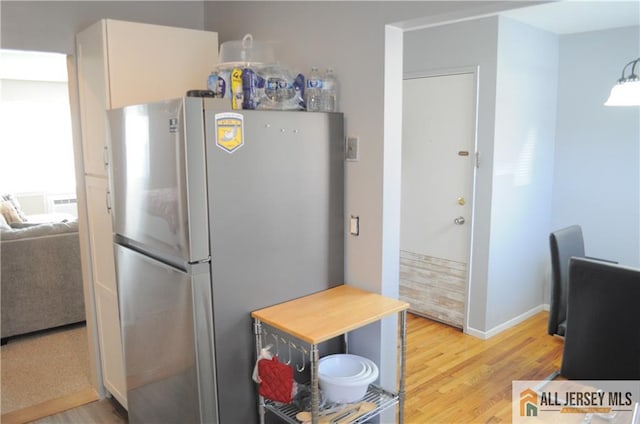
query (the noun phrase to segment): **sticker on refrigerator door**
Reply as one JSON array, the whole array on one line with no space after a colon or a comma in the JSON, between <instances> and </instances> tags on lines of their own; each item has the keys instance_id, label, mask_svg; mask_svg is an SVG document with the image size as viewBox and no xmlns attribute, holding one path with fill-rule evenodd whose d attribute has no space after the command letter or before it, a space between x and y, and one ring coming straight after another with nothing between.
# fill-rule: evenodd
<instances>
[{"instance_id":1,"label":"sticker on refrigerator door","mask_svg":"<svg viewBox=\"0 0 640 424\"><path fill-rule=\"evenodd\" d=\"M170 118L169 121L169 132L173 134L176 133L178 133L178 118Z\"/></svg>"},{"instance_id":2,"label":"sticker on refrigerator door","mask_svg":"<svg viewBox=\"0 0 640 424\"><path fill-rule=\"evenodd\" d=\"M241 114L230 112L226 112L224 113L219 113L215 115L215 123L216 145L229 153L232 153L244 144L243 115Z\"/></svg>"}]
</instances>

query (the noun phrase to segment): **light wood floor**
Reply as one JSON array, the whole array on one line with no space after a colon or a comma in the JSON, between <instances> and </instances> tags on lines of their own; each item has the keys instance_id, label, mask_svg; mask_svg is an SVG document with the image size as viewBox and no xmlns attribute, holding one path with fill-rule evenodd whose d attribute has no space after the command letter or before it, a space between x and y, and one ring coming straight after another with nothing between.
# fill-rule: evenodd
<instances>
[{"instance_id":1,"label":"light wood floor","mask_svg":"<svg viewBox=\"0 0 640 424\"><path fill-rule=\"evenodd\" d=\"M31 424L127 424L128 422L126 411L117 401L107 398L101 400L85 404L85 405L35 421Z\"/></svg>"},{"instance_id":2,"label":"light wood floor","mask_svg":"<svg viewBox=\"0 0 640 424\"><path fill-rule=\"evenodd\" d=\"M560 367L563 340L547 334L546 329L548 313L542 312L520 324L488 340L482 340L463 334L460 330L432 321L409 314L408 319L407 356L407 391L405 409L405 423L410 424L426 424L437 423L450 424L511 422L511 385L513 380L541 380ZM101 424L106 423L127 424L126 414L116 402L104 399L37 421L40 424Z\"/></svg>"},{"instance_id":3,"label":"light wood floor","mask_svg":"<svg viewBox=\"0 0 640 424\"><path fill-rule=\"evenodd\" d=\"M541 312L528 320L487 340L483 340L464 334L459 330L409 314L408 321L405 420L408 424L437 423L511 423L511 393L513 380L542 380L560 367L563 343L562 339L548 335L546 331L548 312Z\"/></svg>"},{"instance_id":4,"label":"light wood floor","mask_svg":"<svg viewBox=\"0 0 640 424\"><path fill-rule=\"evenodd\" d=\"M88 388L69 395L54 399L49 400L32 406L2 414L0 421L3 424L19 424L33 422L43 417L47 417L65 410L70 410L79 406L94 402L98 400L98 396L93 388Z\"/></svg>"}]
</instances>

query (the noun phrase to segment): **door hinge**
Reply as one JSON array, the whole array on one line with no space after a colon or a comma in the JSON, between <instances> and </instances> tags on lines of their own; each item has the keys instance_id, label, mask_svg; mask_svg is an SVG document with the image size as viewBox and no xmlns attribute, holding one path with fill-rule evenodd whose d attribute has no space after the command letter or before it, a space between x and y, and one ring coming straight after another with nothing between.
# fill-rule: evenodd
<instances>
[{"instance_id":1,"label":"door hinge","mask_svg":"<svg viewBox=\"0 0 640 424\"><path fill-rule=\"evenodd\" d=\"M108 169L109 163L109 156L108 147L106 144L103 148L103 164L106 170L107 167Z\"/></svg>"},{"instance_id":2,"label":"door hinge","mask_svg":"<svg viewBox=\"0 0 640 424\"><path fill-rule=\"evenodd\" d=\"M475 154L475 164L476 168L479 168L480 166L480 154L481 153L477 152Z\"/></svg>"},{"instance_id":3,"label":"door hinge","mask_svg":"<svg viewBox=\"0 0 640 424\"><path fill-rule=\"evenodd\" d=\"M111 195L110 190L107 190L106 193L106 207L107 213L111 214L112 207L111 202Z\"/></svg>"}]
</instances>

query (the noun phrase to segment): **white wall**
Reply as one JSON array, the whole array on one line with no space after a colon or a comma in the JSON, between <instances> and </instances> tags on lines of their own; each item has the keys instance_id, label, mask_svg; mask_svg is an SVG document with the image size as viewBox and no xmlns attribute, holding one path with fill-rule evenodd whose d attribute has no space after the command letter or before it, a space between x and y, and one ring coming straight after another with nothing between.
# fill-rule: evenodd
<instances>
[{"instance_id":1,"label":"white wall","mask_svg":"<svg viewBox=\"0 0 640 424\"><path fill-rule=\"evenodd\" d=\"M501 17L499 23L495 129L494 145L489 268L487 288L487 306L486 329L491 330L521 315L538 310L543 303L543 288L547 278L549 257L548 236L550 225L556 115L556 97L558 66L558 41L556 35Z\"/></svg>"},{"instance_id":2,"label":"white wall","mask_svg":"<svg viewBox=\"0 0 640 424\"><path fill-rule=\"evenodd\" d=\"M623 66L640 55L640 26L568 35L560 37L560 63L557 130L555 156L552 226L555 230L572 224L582 224L586 255L610 259L631 266L640 266L640 107L607 107L603 106L615 81L620 77Z\"/></svg>"}]
</instances>

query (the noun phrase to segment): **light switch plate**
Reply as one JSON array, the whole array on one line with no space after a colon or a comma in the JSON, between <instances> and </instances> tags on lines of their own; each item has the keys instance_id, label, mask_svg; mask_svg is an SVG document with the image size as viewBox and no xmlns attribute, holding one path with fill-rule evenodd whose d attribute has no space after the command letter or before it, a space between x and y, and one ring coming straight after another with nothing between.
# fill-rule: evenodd
<instances>
[{"instance_id":1,"label":"light switch plate","mask_svg":"<svg viewBox=\"0 0 640 424\"><path fill-rule=\"evenodd\" d=\"M353 136L348 136L346 140L346 160L351 161L359 161L359 137Z\"/></svg>"}]
</instances>

